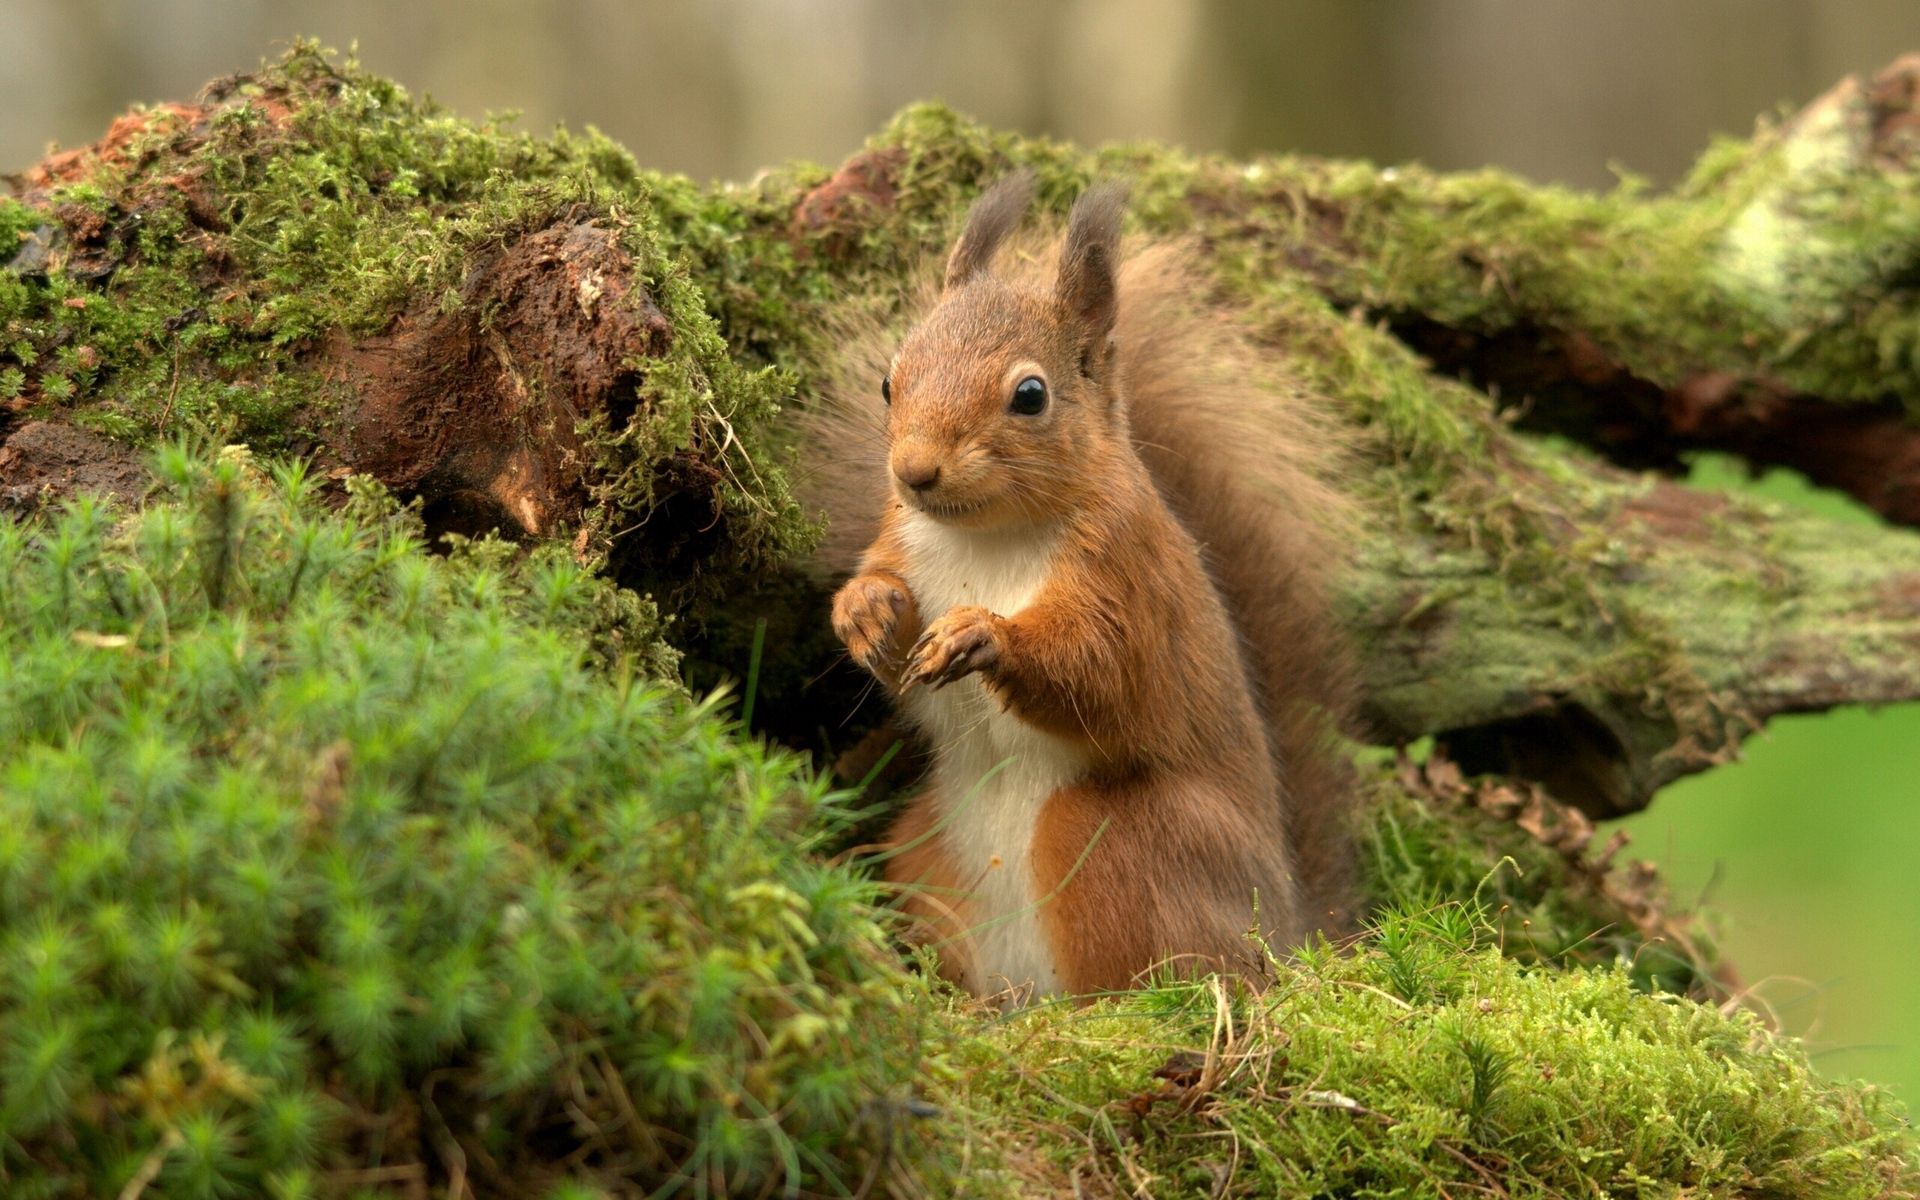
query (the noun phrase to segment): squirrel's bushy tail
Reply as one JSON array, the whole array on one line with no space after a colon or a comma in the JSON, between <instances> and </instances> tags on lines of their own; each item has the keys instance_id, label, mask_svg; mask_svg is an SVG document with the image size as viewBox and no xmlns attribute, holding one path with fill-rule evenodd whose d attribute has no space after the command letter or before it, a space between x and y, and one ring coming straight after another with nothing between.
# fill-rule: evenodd
<instances>
[{"instance_id":1,"label":"squirrel's bushy tail","mask_svg":"<svg viewBox=\"0 0 1920 1200\"><path fill-rule=\"evenodd\" d=\"M1119 307L1115 333L1134 441L1162 496L1203 549L1207 567L1243 640L1251 682L1270 725L1305 926L1338 934L1352 921L1354 778L1335 741L1355 710L1355 674L1330 608L1329 587L1351 508L1339 486L1342 444L1316 403L1226 316L1206 305L1209 283L1180 245L1160 243L1132 250L1118 268ZM832 363L824 388L796 414L802 443L799 488L803 504L828 518L818 563L836 578L849 575L876 534L888 493L883 404L878 387L905 326L876 316L844 322L828 336ZM1049 288L1058 258L1051 247L1008 247L1002 274ZM930 281L905 318L925 313L936 298Z\"/></svg>"},{"instance_id":2,"label":"squirrel's bushy tail","mask_svg":"<svg viewBox=\"0 0 1920 1200\"><path fill-rule=\"evenodd\" d=\"M1353 518L1349 501L1338 485L1345 456L1341 441L1316 399L1295 383L1225 315L1206 306L1209 284L1178 246L1161 244L1130 255L1119 269L1120 308L1116 329L1134 442L1164 499L1202 547L1207 565L1242 640L1255 693L1269 722L1306 926L1337 934L1352 921L1354 777L1335 737L1353 722L1356 672L1330 608L1330 588L1342 538Z\"/></svg>"}]
</instances>

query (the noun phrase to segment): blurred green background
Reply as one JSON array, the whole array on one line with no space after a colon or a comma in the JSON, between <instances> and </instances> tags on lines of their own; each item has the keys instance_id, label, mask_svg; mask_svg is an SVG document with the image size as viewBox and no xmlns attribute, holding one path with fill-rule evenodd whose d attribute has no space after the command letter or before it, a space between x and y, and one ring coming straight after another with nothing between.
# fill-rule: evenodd
<instances>
[{"instance_id":1,"label":"blurred green background","mask_svg":"<svg viewBox=\"0 0 1920 1200\"><path fill-rule=\"evenodd\" d=\"M1754 1000L1802 1038L1822 1071L1887 1083L1913 1107L1920 1107L1920 703L1872 711L1857 709L1777 719L1744 744L1741 761L1676 783L1660 793L1648 811L1622 822L1633 838L1632 854L1659 862L1678 902L1705 905ZM1736 488L1848 521L1875 521L1879 518L1847 497L1812 486L1795 473L1777 469L1753 480L1735 460L1707 455L1694 463L1693 482L1706 487Z\"/></svg>"},{"instance_id":2,"label":"blurred green background","mask_svg":"<svg viewBox=\"0 0 1920 1200\"><path fill-rule=\"evenodd\" d=\"M1464 168L1498 164L1542 181L1605 187L1620 166L1659 182L1673 181L1714 133L1746 134L1756 115L1808 100L1839 78L1920 48L1920 2L1898 0L1134 0L410 0L0 0L0 172L27 166L49 146L89 142L131 101L187 98L210 78L248 67L301 33L358 50L365 64L470 115L516 108L530 127L595 124L628 146L643 164L704 177L746 177L760 166L796 157L835 162L907 100L936 96L999 126L1087 141L1152 137L1235 154L1287 150ZM1806 1035L1827 1070L1889 1083L1920 1103L1920 709L1781 720L1749 744L1743 762L1674 786L1630 824L1638 852L1664 863L1681 896L1708 896L1725 921L1724 945L1788 1028ZM1789 502L1849 508L1778 475L1755 485ZM1729 463L1706 461L1697 477L1710 486L1749 486Z\"/></svg>"}]
</instances>

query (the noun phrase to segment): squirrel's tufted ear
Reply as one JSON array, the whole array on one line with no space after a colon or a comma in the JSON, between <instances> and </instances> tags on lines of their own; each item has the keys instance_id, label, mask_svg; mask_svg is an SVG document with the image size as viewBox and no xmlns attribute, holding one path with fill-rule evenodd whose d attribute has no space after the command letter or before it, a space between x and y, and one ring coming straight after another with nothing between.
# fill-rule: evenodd
<instances>
[{"instance_id":1,"label":"squirrel's tufted ear","mask_svg":"<svg viewBox=\"0 0 1920 1200\"><path fill-rule=\"evenodd\" d=\"M1083 193L1074 206L1061 256L1055 298L1064 318L1074 328L1085 360L1091 361L1097 348L1105 344L1113 328L1117 310L1116 264L1121 220L1125 202L1125 190L1117 184L1101 184Z\"/></svg>"},{"instance_id":2,"label":"squirrel's tufted ear","mask_svg":"<svg viewBox=\"0 0 1920 1200\"><path fill-rule=\"evenodd\" d=\"M978 198L970 210L964 227L950 254L946 268L944 287L950 290L959 286L989 265L1001 243L1020 223L1031 203L1034 191L1034 178L1031 171L1023 170L1000 180Z\"/></svg>"}]
</instances>

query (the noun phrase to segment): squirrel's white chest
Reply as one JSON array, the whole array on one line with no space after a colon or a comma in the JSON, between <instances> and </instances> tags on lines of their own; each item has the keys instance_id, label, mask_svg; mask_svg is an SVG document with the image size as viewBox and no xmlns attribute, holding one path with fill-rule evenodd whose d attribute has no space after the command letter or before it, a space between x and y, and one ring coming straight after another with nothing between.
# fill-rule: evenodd
<instances>
[{"instance_id":1,"label":"squirrel's white chest","mask_svg":"<svg viewBox=\"0 0 1920 1200\"><path fill-rule=\"evenodd\" d=\"M906 574L924 620L931 621L955 606L978 605L1003 616L1011 616L1027 606L1047 581L1060 537L1049 531L977 532L945 525L921 513L909 513L901 526L908 562Z\"/></svg>"},{"instance_id":2,"label":"squirrel's white chest","mask_svg":"<svg viewBox=\"0 0 1920 1200\"><path fill-rule=\"evenodd\" d=\"M966 982L977 995L1003 991L1045 996L1061 990L1059 974L1038 913L1047 898L1037 888L1031 858L1032 836L1048 796L1082 777L1090 763L1082 747L1030 726L1002 708L976 676L941 689L915 688L904 699L904 708L935 749L933 775L944 822L942 834L968 887L975 927L971 935L976 977ZM926 622L957 606L977 605L1003 617L1013 617L1028 605L1046 583L1057 547L1057 536L1043 533L980 534L954 529L917 514L905 525L906 579Z\"/></svg>"}]
</instances>

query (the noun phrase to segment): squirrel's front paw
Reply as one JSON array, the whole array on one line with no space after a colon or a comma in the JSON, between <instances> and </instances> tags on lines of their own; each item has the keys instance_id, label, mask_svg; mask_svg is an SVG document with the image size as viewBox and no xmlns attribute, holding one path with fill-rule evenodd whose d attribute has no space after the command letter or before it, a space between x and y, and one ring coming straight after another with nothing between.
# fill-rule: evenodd
<instances>
[{"instance_id":1,"label":"squirrel's front paw","mask_svg":"<svg viewBox=\"0 0 1920 1200\"><path fill-rule=\"evenodd\" d=\"M982 606L954 607L929 626L912 648L903 677L903 686L925 683L936 689L974 672L990 668L999 661L1001 648L998 626L1001 619Z\"/></svg>"},{"instance_id":2,"label":"squirrel's front paw","mask_svg":"<svg viewBox=\"0 0 1920 1200\"><path fill-rule=\"evenodd\" d=\"M917 623L917 606L904 581L890 574L876 572L857 576L840 589L833 603L832 626L853 660L877 676L887 678L898 667L896 635Z\"/></svg>"}]
</instances>

